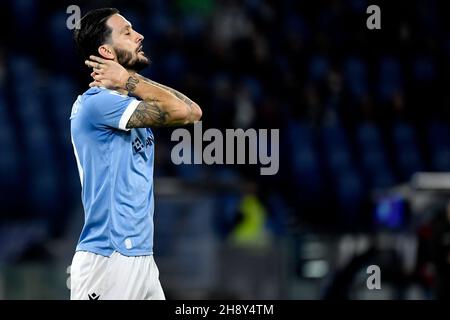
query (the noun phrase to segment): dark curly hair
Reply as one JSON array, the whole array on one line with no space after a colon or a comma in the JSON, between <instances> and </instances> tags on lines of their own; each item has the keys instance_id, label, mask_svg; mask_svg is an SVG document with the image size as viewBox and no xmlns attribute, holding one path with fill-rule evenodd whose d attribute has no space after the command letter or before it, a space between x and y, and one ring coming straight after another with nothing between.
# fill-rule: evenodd
<instances>
[{"instance_id":1,"label":"dark curly hair","mask_svg":"<svg viewBox=\"0 0 450 320\"><path fill-rule=\"evenodd\" d=\"M78 50L81 56L85 59L92 55L98 54L97 49L103 44L109 40L112 30L112 29L105 24L108 18L120 11L115 8L98 8L90 11L80 19L80 28L74 30L74 39Z\"/></svg>"}]
</instances>

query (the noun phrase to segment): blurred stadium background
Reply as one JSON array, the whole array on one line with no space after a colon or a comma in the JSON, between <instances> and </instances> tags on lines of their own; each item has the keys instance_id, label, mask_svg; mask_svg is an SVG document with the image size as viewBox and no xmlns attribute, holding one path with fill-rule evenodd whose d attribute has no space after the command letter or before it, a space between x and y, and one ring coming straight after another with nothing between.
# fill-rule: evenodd
<instances>
[{"instance_id":1,"label":"blurred stadium background","mask_svg":"<svg viewBox=\"0 0 450 320\"><path fill-rule=\"evenodd\" d=\"M78 3L83 14L93 7L116 6L145 38L144 46L153 63L144 75L185 92L203 107L203 128L280 128L280 172L274 176L259 176L259 166L214 166L198 165L174 166L170 160L170 129L155 130L157 154L155 173L156 210L155 255L168 299L329 299L427 299L448 298L450 289L450 211L448 203L450 156L450 94L449 85L450 29L444 2L427 0L382 4L382 30L368 31L366 25L368 0L324 1L214 0L63 1L1 0L0 77L0 299L68 299L67 272L83 221L79 181L70 140L69 115L74 98L85 90L89 81L88 71L77 56L66 22L66 6ZM367 290L368 265L380 265L382 290Z\"/></svg>"}]
</instances>

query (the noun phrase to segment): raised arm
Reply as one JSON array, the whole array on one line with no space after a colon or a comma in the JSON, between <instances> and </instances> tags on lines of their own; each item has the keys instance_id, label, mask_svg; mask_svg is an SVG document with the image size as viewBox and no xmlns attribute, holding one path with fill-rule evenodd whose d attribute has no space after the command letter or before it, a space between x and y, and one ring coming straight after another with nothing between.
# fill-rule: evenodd
<instances>
[{"instance_id":1,"label":"raised arm","mask_svg":"<svg viewBox=\"0 0 450 320\"><path fill-rule=\"evenodd\" d=\"M125 90L142 99L130 118L127 125L128 128L151 127L156 127L184 125L200 120L202 112L198 105L182 94L175 90L145 78L135 73L129 72L121 65L111 60L106 60L92 55L86 64L94 69L91 75L94 79L89 86L103 86L110 89L121 90Z\"/></svg>"},{"instance_id":2,"label":"raised arm","mask_svg":"<svg viewBox=\"0 0 450 320\"><path fill-rule=\"evenodd\" d=\"M127 127L131 128L133 127L185 125L197 121L201 118L202 112L199 106L187 97L179 92L169 87L160 84L135 73L129 77L125 85L127 91L139 97L144 100L138 106L128 122Z\"/></svg>"}]
</instances>

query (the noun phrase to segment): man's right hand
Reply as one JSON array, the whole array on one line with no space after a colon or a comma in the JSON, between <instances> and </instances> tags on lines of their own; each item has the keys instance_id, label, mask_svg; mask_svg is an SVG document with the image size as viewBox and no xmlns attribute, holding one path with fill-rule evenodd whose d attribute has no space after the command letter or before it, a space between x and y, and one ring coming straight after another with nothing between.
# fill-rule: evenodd
<instances>
[{"instance_id":1,"label":"man's right hand","mask_svg":"<svg viewBox=\"0 0 450 320\"><path fill-rule=\"evenodd\" d=\"M202 112L199 106L182 94L175 90L145 78L135 73L127 71L123 66L112 60L103 59L96 56L90 56L86 63L89 67L93 68L92 76L94 81L89 84L90 87L97 86L102 86L109 89L124 89L142 99L132 114L126 126L128 128L159 127L179 125L185 125L200 120Z\"/></svg>"},{"instance_id":2,"label":"man's right hand","mask_svg":"<svg viewBox=\"0 0 450 320\"><path fill-rule=\"evenodd\" d=\"M101 86L110 89L126 89L126 84L131 75L129 73L125 68L118 63L112 60L108 60L92 55L85 62L85 64L93 69L91 75L94 81L89 84L90 87Z\"/></svg>"}]
</instances>

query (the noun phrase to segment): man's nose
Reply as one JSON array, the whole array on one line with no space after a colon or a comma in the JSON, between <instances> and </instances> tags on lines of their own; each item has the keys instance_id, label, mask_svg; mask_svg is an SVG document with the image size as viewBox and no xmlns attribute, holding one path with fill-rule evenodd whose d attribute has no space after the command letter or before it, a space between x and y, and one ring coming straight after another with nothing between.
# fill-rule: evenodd
<instances>
[{"instance_id":1,"label":"man's nose","mask_svg":"<svg viewBox=\"0 0 450 320\"><path fill-rule=\"evenodd\" d=\"M141 34L137 32L136 31L137 35L137 42L142 42L144 40L144 36Z\"/></svg>"}]
</instances>

